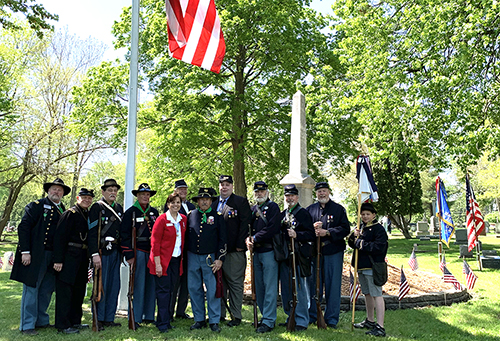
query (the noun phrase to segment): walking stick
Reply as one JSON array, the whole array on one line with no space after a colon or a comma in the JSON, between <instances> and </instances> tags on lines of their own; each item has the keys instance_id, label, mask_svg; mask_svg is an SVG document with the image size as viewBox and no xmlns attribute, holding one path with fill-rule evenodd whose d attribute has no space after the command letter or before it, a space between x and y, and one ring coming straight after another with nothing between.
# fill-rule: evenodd
<instances>
[{"instance_id":1,"label":"walking stick","mask_svg":"<svg viewBox=\"0 0 500 341\"><path fill-rule=\"evenodd\" d=\"M127 297L128 297L129 310L129 314L128 325L129 329L134 331L136 330L136 326L134 313L133 302L134 289L135 273L137 260L136 233L137 235L135 224L136 219L135 218L135 213L134 211L132 219L133 220L132 225L132 240L131 244L134 252L134 262L130 265L129 278L129 289Z\"/></svg>"},{"instance_id":2,"label":"walking stick","mask_svg":"<svg viewBox=\"0 0 500 341\"><path fill-rule=\"evenodd\" d=\"M355 252L355 256L354 283L353 287L356 288L358 276L357 272L358 264L358 250L357 248L353 251ZM359 192L358 197L358 205L357 226L357 230L361 229L360 228L360 217L361 211L360 213L361 207L361 195ZM351 331L353 331L354 327L355 312L355 308L356 300L353 300L352 311L352 316Z\"/></svg>"},{"instance_id":3,"label":"walking stick","mask_svg":"<svg viewBox=\"0 0 500 341\"><path fill-rule=\"evenodd\" d=\"M297 299L296 276L296 266L295 253L294 238L290 237L291 245L291 255L292 269L291 273L292 277L292 304L290 314L287 325L287 331L295 331L296 322L295 319L295 314L297 303Z\"/></svg>"},{"instance_id":4,"label":"walking stick","mask_svg":"<svg viewBox=\"0 0 500 341\"><path fill-rule=\"evenodd\" d=\"M321 237L317 235L317 256L316 279L316 295L315 300L316 298L317 316L317 328L320 329L327 329L327 327L321 307L320 300L320 271L321 265L320 267L321 249L321 240L320 242Z\"/></svg>"},{"instance_id":5,"label":"walking stick","mask_svg":"<svg viewBox=\"0 0 500 341\"><path fill-rule=\"evenodd\" d=\"M94 269L94 273L92 293L91 299L92 317L92 332L99 332L98 322L97 309L97 303L100 302L103 289L102 282L102 263L101 265L101 269ZM103 256L102 255L100 247L100 240L102 216L102 211L100 211L98 218L98 235L97 242L99 257Z\"/></svg>"}]
</instances>

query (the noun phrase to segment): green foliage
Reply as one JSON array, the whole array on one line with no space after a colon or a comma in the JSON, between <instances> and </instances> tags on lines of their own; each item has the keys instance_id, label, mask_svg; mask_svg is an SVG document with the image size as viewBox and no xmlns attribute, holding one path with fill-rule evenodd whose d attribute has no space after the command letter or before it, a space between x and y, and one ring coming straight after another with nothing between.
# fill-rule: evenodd
<instances>
[{"instance_id":1,"label":"green foliage","mask_svg":"<svg viewBox=\"0 0 500 341\"><path fill-rule=\"evenodd\" d=\"M15 30L19 30L22 26L17 23L11 18L13 13L19 13L25 16L30 27L37 35L41 39L44 35L44 30L53 30L53 26L46 21L53 20L57 21L59 19L58 15L52 14L46 11L42 4L35 4L35 0L0 0L0 26L6 29Z\"/></svg>"}]
</instances>

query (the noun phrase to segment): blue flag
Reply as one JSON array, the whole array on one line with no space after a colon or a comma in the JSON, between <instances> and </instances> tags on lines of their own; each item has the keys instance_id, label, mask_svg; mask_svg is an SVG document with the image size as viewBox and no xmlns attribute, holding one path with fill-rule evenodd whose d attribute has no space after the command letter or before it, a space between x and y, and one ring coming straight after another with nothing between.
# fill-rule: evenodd
<instances>
[{"instance_id":1,"label":"blue flag","mask_svg":"<svg viewBox=\"0 0 500 341\"><path fill-rule=\"evenodd\" d=\"M451 238L455 232L455 227L451 215L447 202L447 194L442 181L439 176L436 180L437 203L436 206L436 214L440 220L441 235L441 239L449 248L449 242Z\"/></svg>"}]
</instances>

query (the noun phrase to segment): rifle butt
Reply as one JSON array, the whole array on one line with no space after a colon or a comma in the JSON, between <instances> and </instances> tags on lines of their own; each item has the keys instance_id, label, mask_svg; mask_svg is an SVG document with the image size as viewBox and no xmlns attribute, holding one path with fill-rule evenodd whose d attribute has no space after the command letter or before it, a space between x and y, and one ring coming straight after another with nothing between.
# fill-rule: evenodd
<instances>
[{"instance_id":1,"label":"rifle butt","mask_svg":"<svg viewBox=\"0 0 500 341\"><path fill-rule=\"evenodd\" d=\"M322 310L319 301L316 302L317 308L317 328L320 329L327 329L327 327Z\"/></svg>"}]
</instances>

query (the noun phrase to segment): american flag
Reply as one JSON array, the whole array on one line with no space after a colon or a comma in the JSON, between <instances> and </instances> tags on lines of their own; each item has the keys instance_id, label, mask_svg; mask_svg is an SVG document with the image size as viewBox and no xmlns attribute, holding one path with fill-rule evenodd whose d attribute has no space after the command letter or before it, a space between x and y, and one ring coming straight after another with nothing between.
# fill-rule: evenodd
<instances>
[{"instance_id":1,"label":"american flag","mask_svg":"<svg viewBox=\"0 0 500 341\"><path fill-rule=\"evenodd\" d=\"M467 263L464 258L463 263L463 271L465 275L466 279L466 283L467 289L471 290L474 288L477 277L473 272L468 263Z\"/></svg>"},{"instance_id":2,"label":"american flag","mask_svg":"<svg viewBox=\"0 0 500 341\"><path fill-rule=\"evenodd\" d=\"M399 293L398 298L400 302L409 292L410 290L410 288L403 270L403 267L401 267L401 276L399 289Z\"/></svg>"},{"instance_id":3,"label":"american flag","mask_svg":"<svg viewBox=\"0 0 500 341\"><path fill-rule=\"evenodd\" d=\"M11 253L9 258L8 261L9 265L12 266L13 266L14 262L14 255L15 254Z\"/></svg>"},{"instance_id":4,"label":"american flag","mask_svg":"<svg viewBox=\"0 0 500 341\"><path fill-rule=\"evenodd\" d=\"M461 290L462 288L462 286L455 277L447 268L445 265L444 270L444 282L453 284L455 289L457 290Z\"/></svg>"},{"instance_id":5,"label":"american flag","mask_svg":"<svg viewBox=\"0 0 500 341\"><path fill-rule=\"evenodd\" d=\"M88 270L88 282L86 283L90 283L93 277L93 269L91 266Z\"/></svg>"},{"instance_id":6,"label":"american flag","mask_svg":"<svg viewBox=\"0 0 500 341\"><path fill-rule=\"evenodd\" d=\"M3 267L3 261L1 257L0 259L0 269L4 268Z\"/></svg>"},{"instance_id":7,"label":"american flag","mask_svg":"<svg viewBox=\"0 0 500 341\"><path fill-rule=\"evenodd\" d=\"M214 0L166 0L166 9L168 26L169 52L171 56L190 64L198 66L219 73L221 68L226 48L220 21L215 5Z\"/></svg>"},{"instance_id":8,"label":"american flag","mask_svg":"<svg viewBox=\"0 0 500 341\"><path fill-rule=\"evenodd\" d=\"M439 265L441 271L444 272L444 269L446 266L445 254L443 253L442 259Z\"/></svg>"},{"instance_id":9,"label":"american flag","mask_svg":"<svg viewBox=\"0 0 500 341\"><path fill-rule=\"evenodd\" d=\"M415 252L416 251L412 250L412 253L408 261L408 263L410 267L413 271L416 271L418 268L418 264Z\"/></svg>"},{"instance_id":10,"label":"american flag","mask_svg":"<svg viewBox=\"0 0 500 341\"><path fill-rule=\"evenodd\" d=\"M361 288L359 282L356 283L356 289L354 294L354 278L352 273L350 270L350 287L349 285L350 298L351 302L356 301L360 295L361 293Z\"/></svg>"},{"instance_id":11,"label":"american flag","mask_svg":"<svg viewBox=\"0 0 500 341\"><path fill-rule=\"evenodd\" d=\"M468 247L468 251L471 252L476 245L478 237L484 229L484 222L482 214L479 208L469 179L469 175L467 173L466 178L466 208L467 212L466 216L467 222Z\"/></svg>"}]
</instances>

